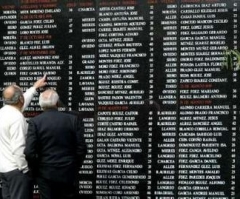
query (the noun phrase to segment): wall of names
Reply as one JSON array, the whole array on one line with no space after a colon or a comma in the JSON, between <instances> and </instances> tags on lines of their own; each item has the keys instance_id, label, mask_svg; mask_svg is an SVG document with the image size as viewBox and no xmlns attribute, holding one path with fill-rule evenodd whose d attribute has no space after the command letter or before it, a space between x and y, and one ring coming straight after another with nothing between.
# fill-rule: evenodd
<instances>
[{"instance_id":1,"label":"wall of names","mask_svg":"<svg viewBox=\"0 0 240 199\"><path fill-rule=\"evenodd\" d=\"M239 70L240 64L239 41L240 21L239 16L240 2L235 0L103 0L0 0L0 90L15 82L25 90L47 72L48 87L55 88L59 93L62 105L59 110L79 112L83 118L84 134L88 147L88 154L80 171L79 192L82 197L104 199L229 199L240 198L240 178L239 103ZM24 114L28 118L38 115L41 111L36 95ZM37 186L33 197L39 198Z\"/></svg>"}]
</instances>

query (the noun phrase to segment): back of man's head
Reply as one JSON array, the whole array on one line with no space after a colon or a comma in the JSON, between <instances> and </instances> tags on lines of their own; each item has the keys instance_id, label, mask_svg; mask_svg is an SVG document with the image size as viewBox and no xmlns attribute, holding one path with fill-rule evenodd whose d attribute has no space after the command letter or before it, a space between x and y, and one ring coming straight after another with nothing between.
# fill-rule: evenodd
<instances>
[{"instance_id":1,"label":"back of man's head","mask_svg":"<svg viewBox=\"0 0 240 199\"><path fill-rule=\"evenodd\" d=\"M55 108L57 107L57 103L59 99L59 97L56 91L52 90L53 89L49 89L47 90L46 90L40 94L39 99L39 104L43 109L50 108Z\"/></svg>"},{"instance_id":2,"label":"back of man's head","mask_svg":"<svg viewBox=\"0 0 240 199\"><path fill-rule=\"evenodd\" d=\"M17 104L21 103L20 106L22 106L24 102L23 92L22 92L21 88L16 85L13 85L6 87L3 92L3 96L4 104L13 105L19 105Z\"/></svg>"}]
</instances>

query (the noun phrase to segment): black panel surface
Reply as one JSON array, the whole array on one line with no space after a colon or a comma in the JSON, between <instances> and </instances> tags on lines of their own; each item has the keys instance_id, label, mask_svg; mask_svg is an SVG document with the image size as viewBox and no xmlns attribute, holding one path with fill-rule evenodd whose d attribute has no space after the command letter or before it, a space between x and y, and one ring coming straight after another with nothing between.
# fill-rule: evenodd
<instances>
[{"instance_id":1,"label":"black panel surface","mask_svg":"<svg viewBox=\"0 0 240 199\"><path fill-rule=\"evenodd\" d=\"M60 111L69 111L80 112L84 121L85 137L88 147L88 155L79 173L79 192L82 198L115 199L207 199L221 199L240 198L239 167L240 152L239 131L239 75L240 63L239 42L239 17L240 1L236 0L104 0L14 0L0 0L0 90L15 82L25 90L46 73L48 74L48 86L57 89L61 99ZM24 114L28 118L38 115L41 111L37 95ZM39 198L37 186L33 197Z\"/></svg>"}]
</instances>

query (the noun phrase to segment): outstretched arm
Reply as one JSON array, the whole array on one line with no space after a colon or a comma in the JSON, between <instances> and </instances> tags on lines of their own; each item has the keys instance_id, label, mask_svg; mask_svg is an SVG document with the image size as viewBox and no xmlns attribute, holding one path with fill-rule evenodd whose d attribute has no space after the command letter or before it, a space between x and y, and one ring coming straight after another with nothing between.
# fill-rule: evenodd
<instances>
[{"instance_id":1,"label":"outstretched arm","mask_svg":"<svg viewBox=\"0 0 240 199\"><path fill-rule=\"evenodd\" d=\"M24 104L22 108L22 110L23 112L30 103L33 97L36 92L37 89L42 87L46 86L47 82L46 81L46 73L44 76L35 82L33 86L26 91L23 95L24 95Z\"/></svg>"}]
</instances>

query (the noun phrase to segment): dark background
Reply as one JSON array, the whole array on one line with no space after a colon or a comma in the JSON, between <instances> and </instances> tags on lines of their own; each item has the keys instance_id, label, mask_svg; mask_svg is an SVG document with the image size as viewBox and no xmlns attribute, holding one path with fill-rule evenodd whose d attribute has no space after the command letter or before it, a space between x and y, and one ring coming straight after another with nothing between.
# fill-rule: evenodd
<instances>
[{"instance_id":1,"label":"dark background","mask_svg":"<svg viewBox=\"0 0 240 199\"><path fill-rule=\"evenodd\" d=\"M239 43L239 1L226 1L189 0L117 1L61 1L53 0L36 2L29 0L1 0L0 5L0 89L14 82L26 89L45 73L48 73L48 86L57 89L61 99L61 111L70 111L79 112L84 121L85 137L89 151L84 164L79 173L79 192L83 198L174 198L239 198L239 78L238 63L240 59L238 55ZM25 114L28 119L40 113L37 96ZM38 198L36 186L34 197Z\"/></svg>"}]
</instances>

